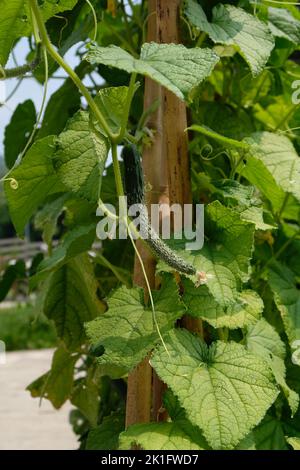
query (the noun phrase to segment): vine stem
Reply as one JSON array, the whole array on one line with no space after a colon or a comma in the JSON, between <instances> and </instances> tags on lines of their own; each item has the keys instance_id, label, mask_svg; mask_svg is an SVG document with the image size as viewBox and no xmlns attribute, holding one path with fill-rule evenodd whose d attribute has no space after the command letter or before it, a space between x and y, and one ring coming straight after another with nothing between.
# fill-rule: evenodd
<instances>
[{"instance_id":1,"label":"vine stem","mask_svg":"<svg viewBox=\"0 0 300 470\"><path fill-rule=\"evenodd\" d=\"M94 8L90 0L85 0L86 2L89 6L92 12L94 23L94 30L93 41L96 41L98 29L98 25L97 16Z\"/></svg>"},{"instance_id":2,"label":"vine stem","mask_svg":"<svg viewBox=\"0 0 300 470\"><path fill-rule=\"evenodd\" d=\"M143 273L146 284L147 290L149 295L152 312L153 321L159 337L162 344L169 357L170 357L170 354L165 343L161 333L160 330L156 315L156 312L154 302L150 285L143 260L133 239L130 226L128 225L127 225L129 237L131 241L133 248L138 259Z\"/></svg>"},{"instance_id":3,"label":"vine stem","mask_svg":"<svg viewBox=\"0 0 300 470\"><path fill-rule=\"evenodd\" d=\"M235 148L243 149L247 150L250 146L246 142L240 141L226 137L215 132L205 127L201 126L197 124L198 125L192 125L185 130L189 130L196 131L204 135L213 139L221 142Z\"/></svg>"},{"instance_id":4,"label":"vine stem","mask_svg":"<svg viewBox=\"0 0 300 470\"><path fill-rule=\"evenodd\" d=\"M34 126L31 134L21 154L20 158L22 159L26 153L32 143L38 129L42 116L45 106L48 88L49 71L48 62L47 52L45 48L43 46L43 52L45 68L45 77L44 88L41 106L38 114L36 122Z\"/></svg>"},{"instance_id":5,"label":"vine stem","mask_svg":"<svg viewBox=\"0 0 300 470\"><path fill-rule=\"evenodd\" d=\"M115 177L116 186L117 194L119 197L124 197L124 192L122 179L119 162L118 160L117 149L117 145L116 143L112 143L112 155L113 165Z\"/></svg>"},{"instance_id":6,"label":"vine stem","mask_svg":"<svg viewBox=\"0 0 300 470\"><path fill-rule=\"evenodd\" d=\"M137 74L136 73L132 73L127 94L124 112L122 119L120 132L119 133L119 141L123 140L126 131L129 115L132 100L136 89L135 86L136 78Z\"/></svg>"},{"instance_id":7,"label":"vine stem","mask_svg":"<svg viewBox=\"0 0 300 470\"><path fill-rule=\"evenodd\" d=\"M279 222L280 220L282 215L287 204L290 194L290 193L287 192L285 195L282 205L279 211L278 216Z\"/></svg>"},{"instance_id":8,"label":"vine stem","mask_svg":"<svg viewBox=\"0 0 300 470\"><path fill-rule=\"evenodd\" d=\"M133 236L141 240L142 240L141 236L134 225L126 215L125 217L121 219L125 223L128 233L131 242L136 255L139 261L142 270L146 285L150 301L152 312L153 318L153 322L157 331L159 337L164 348L169 356L170 356L169 352L161 334L158 322L157 320L155 307L149 280L147 275L145 266L141 255L134 241ZM100 198L98 201L98 205L102 210L104 214L111 218L115 221L119 221L120 218L108 210ZM98 255L97 258L106 264L110 268L117 278L120 278L115 272L113 265L101 255Z\"/></svg>"},{"instance_id":9,"label":"vine stem","mask_svg":"<svg viewBox=\"0 0 300 470\"><path fill-rule=\"evenodd\" d=\"M128 282L125 276L123 276L113 264L109 262L109 260L102 255L103 254L98 253L95 258L96 263L106 266L112 272L116 278L128 288L132 287L131 286Z\"/></svg>"},{"instance_id":10,"label":"vine stem","mask_svg":"<svg viewBox=\"0 0 300 470\"><path fill-rule=\"evenodd\" d=\"M50 40L40 11L36 0L29 0L30 5L36 22L38 27L41 40L43 44L52 58L63 68L72 80L80 91L86 100L91 109L95 115L99 123L105 131L111 142L115 142L119 140L119 135L112 132L107 123L103 115L94 101L92 97L74 70L69 66L55 49L52 44Z\"/></svg>"},{"instance_id":11,"label":"vine stem","mask_svg":"<svg viewBox=\"0 0 300 470\"><path fill-rule=\"evenodd\" d=\"M281 246L277 252L271 256L261 269L258 271L257 275L261 276L268 267L272 262L277 260L280 256L288 247L293 241L297 239L297 238L300 234L300 230L299 230Z\"/></svg>"},{"instance_id":12,"label":"vine stem","mask_svg":"<svg viewBox=\"0 0 300 470\"><path fill-rule=\"evenodd\" d=\"M197 45L195 46L200 48L201 47L203 43L206 38L207 35L203 30L200 34L196 44Z\"/></svg>"},{"instance_id":13,"label":"vine stem","mask_svg":"<svg viewBox=\"0 0 300 470\"><path fill-rule=\"evenodd\" d=\"M136 74L132 74L126 102L124 115L120 132L118 134L114 134L111 130L99 108L94 101L88 90L84 85L79 77L76 73L64 60L54 48L50 40L40 11L36 0L29 0L30 5L32 10L33 16L38 28L42 43L50 55L66 72L73 81L84 97L111 142L112 148L112 154L117 192L118 196L124 196L124 193L121 174L117 154L117 143L123 139L126 129L126 125L129 113L131 103L135 88Z\"/></svg>"},{"instance_id":14,"label":"vine stem","mask_svg":"<svg viewBox=\"0 0 300 470\"><path fill-rule=\"evenodd\" d=\"M277 125L275 128L276 131L280 129L283 125L287 123L289 119L295 112L297 108L297 105L291 108L282 119Z\"/></svg>"}]
</instances>

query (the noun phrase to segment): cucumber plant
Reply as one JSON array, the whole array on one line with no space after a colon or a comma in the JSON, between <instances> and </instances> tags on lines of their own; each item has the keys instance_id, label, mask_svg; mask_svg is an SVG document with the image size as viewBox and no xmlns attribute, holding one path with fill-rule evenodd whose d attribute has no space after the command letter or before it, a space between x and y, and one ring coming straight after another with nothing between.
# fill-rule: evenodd
<instances>
[{"instance_id":1,"label":"cucumber plant","mask_svg":"<svg viewBox=\"0 0 300 470\"><path fill-rule=\"evenodd\" d=\"M22 237L27 223L34 223L48 246L48 254L31 273L30 288L37 292L44 313L55 325L58 339L50 370L27 387L33 397L44 397L58 409L69 399L74 406L72 422L83 449L128 449L137 445L146 449L297 449L300 436L299 394L300 390L299 348L300 340L300 161L299 104L297 90L299 79L300 12L295 2L233 0L228 4L202 0L168 1L168 7L174 12L181 44L145 39L151 22L173 21L160 15L159 1L47 0L1 0L0 39L1 80L30 73L38 82L54 80L58 69L67 76L37 115L30 99L17 107L5 132L5 159L8 171L2 180L11 217L17 234ZM144 213L145 230L154 234L150 242L156 258L156 288L149 282L144 264L148 247L135 244L129 228L129 239L104 239L95 249L97 209L115 205L124 194L123 176L127 174L127 195L139 203L145 202L138 157L125 149L136 148L142 157L166 137L163 130L151 126L155 112L164 121L170 111L165 103L171 98L186 104L189 125L179 130L188 140L190 174L170 180L170 192L182 183L191 188L193 204L205 203L205 242L202 250L188 251L176 236L162 243ZM129 420L128 389L131 374L144 360L165 385L161 403L164 419ZM5 65L19 38L28 38L28 64L12 69ZM132 275L134 256L141 265L147 289L137 286ZM145 80L156 84L157 100L144 107ZM72 69L63 56L73 45L80 63ZM154 160L162 163L156 172L164 174L166 156L163 150ZM154 192L145 167L146 197ZM190 328L187 318L195 320L200 328ZM124 147L124 162L117 157L120 147ZM176 137L178 115L172 115ZM119 222L107 209L112 224ZM137 405L145 397L136 395ZM26 97L26 80L21 84Z\"/></svg>"}]
</instances>

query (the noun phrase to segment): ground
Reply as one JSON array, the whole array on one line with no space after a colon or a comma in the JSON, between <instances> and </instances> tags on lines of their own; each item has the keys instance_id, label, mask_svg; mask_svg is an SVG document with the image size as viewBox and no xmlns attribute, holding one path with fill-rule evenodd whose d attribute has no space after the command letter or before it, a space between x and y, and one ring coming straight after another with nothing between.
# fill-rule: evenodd
<instances>
[{"instance_id":1,"label":"ground","mask_svg":"<svg viewBox=\"0 0 300 470\"><path fill-rule=\"evenodd\" d=\"M54 410L50 403L44 400L39 408L39 400L31 398L30 393L24 390L30 382L47 371L51 363L52 350L45 350L11 352L6 354L6 364L0 366L0 450L65 450L78 448L75 436L68 422L68 417L71 407L67 404L59 411Z\"/></svg>"}]
</instances>

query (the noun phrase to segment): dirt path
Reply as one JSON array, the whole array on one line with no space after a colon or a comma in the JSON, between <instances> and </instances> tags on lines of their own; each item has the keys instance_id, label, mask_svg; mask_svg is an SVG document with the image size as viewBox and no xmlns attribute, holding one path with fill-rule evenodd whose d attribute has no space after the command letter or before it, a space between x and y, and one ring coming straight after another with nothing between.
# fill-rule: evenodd
<instances>
[{"instance_id":1,"label":"dirt path","mask_svg":"<svg viewBox=\"0 0 300 470\"><path fill-rule=\"evenodd\" d=\"M0 365L0 450L52 450L75 449L79 446L68 422L68 417L71 407L67 404L59 411L54 410L47 400L43 400L41 408L39 408L39 400L31 398L29 392L25 392L25 387L33 380L47 371L51 363L52 351L48 350L14 352L6 354L6 365Z\"/></svg>"}]
</instances>

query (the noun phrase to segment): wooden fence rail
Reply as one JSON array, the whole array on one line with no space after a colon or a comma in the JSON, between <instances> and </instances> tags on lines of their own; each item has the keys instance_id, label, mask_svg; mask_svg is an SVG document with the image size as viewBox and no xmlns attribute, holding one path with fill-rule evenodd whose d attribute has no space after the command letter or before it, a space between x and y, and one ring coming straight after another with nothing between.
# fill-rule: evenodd
<instances>
[{"instance_id":1,"label":"wooden fence rail","mask_svg":"<svg viewBox=\"0 0 300 470\"><path fill-rule=\"evenodd\" d=\"M15 260L21 260L28 261L32 259L35 255L41 252L43 253L47 253L47 245L42 242L31 242L26 240L22 240L17 238L11 239L0 239L0 263L1 265L5 264L10 261Z\"/></svg>"},{"instance_id":2,"label":"wooden fence rail","mask_svg":"<svg viewBox=\"0 0 300 470\"><path fill-rule=\"evenodd\" d=\"M16 238L12 238L8 239L0 239L0 268L7 264L8 262L18 260L30 261L36 255L39 253L47 254L48 248L46 243L40 241L36 242L32 242ZM101 242L95 242L93 246L91 251L97 251L101 246ZM57 245L58 241L53 241L53 248Z\"/></svg>"}]
</instances>

